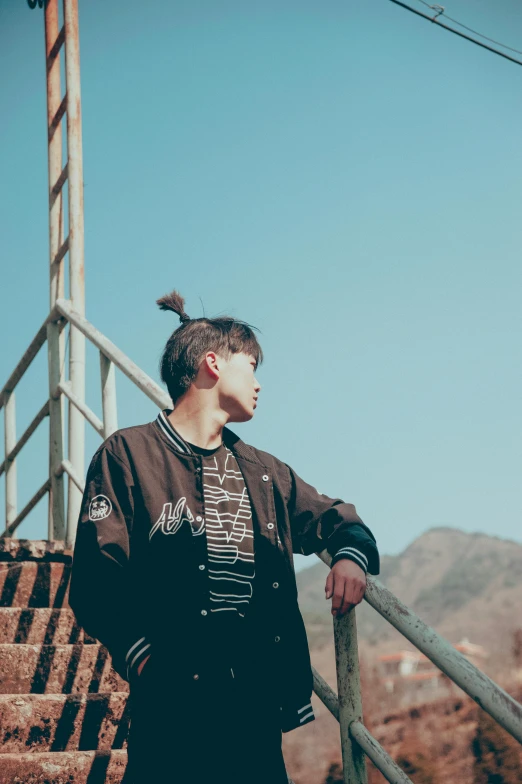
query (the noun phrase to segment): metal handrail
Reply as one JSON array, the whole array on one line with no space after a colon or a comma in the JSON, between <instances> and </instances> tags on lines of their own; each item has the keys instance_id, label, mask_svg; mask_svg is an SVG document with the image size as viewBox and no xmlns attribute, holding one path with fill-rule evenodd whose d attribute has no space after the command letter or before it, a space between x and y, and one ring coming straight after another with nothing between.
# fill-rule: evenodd
<instances>
[{"instance_id":1,"label":"metal handrail","mask_svg":"<svg viewBox=\"0 0 522 784\"><path fill-rule=\"evenodd\" d=\"M62 330L66 323L66 319L57 320L54 310L47 317L17 364L11 375L0 392L0 410L4 407L9 397L47 339L47 325L52 321L58 322Z\"/></svg>"},{"instance_id":2,"label":"metal handrail","mask_svg":"<svg viewBox=\"0 0 522 784\"><path fill-rule=\"evenodd\" d=\"M60 476L64 473L68 474L80 492L83 494L85 486L85 484L80 478L77 474L71 462L67 459L63 459L59 467L55 471L55 476Z\"/></svg>"},{"instance_id":3,"label":"metal handrail","mask_svg":"<svg viewBox=\"0 0 522 784\"><path fill-rule=\"evenodd\" d=\"M50 396L54 400L63 394L94 428L102 438L107 437L115 429L115 387L111 364L115 365L143 392L159 407L166 408L172 404L167 393L122 351L82 315L71 306L69 301L59 298L20 360L0 393L0 408L10 400L14 400L14 390L47 339L47 326L56 323L60 332L68 322L74 326L100 350L104 418L103 423L90 408L73 393L70 382L60 380ZM0 476L12 465L15 458L40 423L49 413L49 399L42 407L22 436L10 449L0 467ZM14 520L7 521L6 527L0 537L11 536L28 514L41 499L51 488L51 476L33 496ZM68 459L62 459L53 472L54 477L60 477L65 473L70 477L74 485L82 492L84 486L73 464ZM65 538L72 544L70 531Z\"/></svg>"},{"instance_id":4,"label":"metal handrail","mask_svg":"<svg viewBox=\"0 0 522 784\"><path fill-rule=\"evenodd\" d=\"M489 714L520 743L522 743L522 706L431 627L424 622L375 578L369 578L365 598L367 602L421 651L443 672Z\"/></svg>"},{"instance_id":5,"label":"metal handrail","mask_svg":"<svg viewBox=\"0 0 522 784\"><path fill-rule=\"evenodd\" d=\"M365 726L360 721L353 721L349 728L350 734L361 748L387 780L393 784L413 784L411 780L383 748Z\"/></svg>"},{"instance_id":6,"label":"metal handrail","mask_svg":"<svg viewBox=\"0 0 522 784\"><path fill-rule=\"evenodd\" d=\"M392 784L405 784L411 781L360 721L354 719L349 726L349 733L375 765ZM314 683L313 687L316 694L338 722L340 717L339 702L337 695L316 669L312 667ZM344 622L340 619L339 623Z\"/></svg>"},{"instance_id":7,"label":"metal handrail","mask_svg":"<svg viewBox=\"0 0 522 784\"><path fill-rule=\"evenodd\" d=\"M49 477L20 512L17 516L14 521L11 522L0 536L0 538L4 538L10 536L22 522L27 515L36 505L49 490L51 481Z\"/></svg>"},{"instance_id":8,"label":"metal handrail","mask_svg":"<svg viewBox=\"0 0 522 784\"><path fill-rule=\"evenodd\" d=\"M81 332L143 392L159 407L163 409L171 406L170 396L132 360L82 315L72 307L69 301L62 299L56 299L55 312L61 314Z\"/></svg>"},{"instance_id":9,"label":"metal handrail","mask_svg":"<svg viewBox=\"0 0 522 784\"><path fill-rule=\"evenodd\" d=\"M72 392L70 383L66 381L61 381L57 387L56 394L62 391L69 400L83 415L85 419L89 422L102 438L104 438L104 427L103 423L91 409Z\"/></svg>"},{"instance_id":10,"label":"metal handrail","mask_svg":"<svg viewBox=\"0 0 522 784\"><path fill-rule=\"evenodd\" d=\"M47 400L32 421L14 447L6 457L0 466L0 477L5 470L8 463L13 461L19 453L43 419L49 415L49 401Z\"/></svg>"},{"instance_id":11,"label":"metal handrail","mask_svg":"<svg viewBox=\"0 0 522 784\"><path fill-rule=\"evenodd\" d=\"M518 741L522 744L522 706L431 627L425 623L390 591L374 577L368 575L365 595L364 599L392 625L411 642L457 685L488 713ZM329 566L332 558L324 550L319 557Z\"/></svg>"}]
</instances>

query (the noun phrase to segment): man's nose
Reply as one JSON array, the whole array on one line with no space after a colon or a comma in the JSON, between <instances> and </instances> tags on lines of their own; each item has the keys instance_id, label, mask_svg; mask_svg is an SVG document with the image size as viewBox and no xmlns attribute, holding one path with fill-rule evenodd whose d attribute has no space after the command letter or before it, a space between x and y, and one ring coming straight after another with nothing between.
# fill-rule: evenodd
<instances>
[{"instance_id":1,"label":"man's nose","mask_svg":"<svg viewBox=\"0 0 522 784\"><path fill-rule=\"evenodd\" d=\"M258 379L254 379L255 389L256 392L259 392L261 388L261 386L257 380Z\"/></svg>"}]
</instances>

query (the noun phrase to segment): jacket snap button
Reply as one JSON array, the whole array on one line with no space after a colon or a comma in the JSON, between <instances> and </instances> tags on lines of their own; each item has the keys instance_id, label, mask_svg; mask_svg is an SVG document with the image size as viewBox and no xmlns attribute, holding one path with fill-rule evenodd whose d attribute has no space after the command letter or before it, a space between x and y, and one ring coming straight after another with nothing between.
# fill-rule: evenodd
<instances>
[{"instance_id":1,"label":"jacket snap button","mask_svg":"<svg viewBox=\"0 0 522 784\"><path fill-rule=\"evenodd\" d=\"M269 476L265 474L265 475L262 476L262 480L264 481L268 481L269 480Z\"/></svg>"},{"instance_id":2,"label":"jacket snap button","mask_svg":"<svg viewBox=\"0 0 522 784\"><path fill-rule=\"evenodd\" d=\"M207 611L206 609L202 609L201 612L202 615L205 616L207 615Z\"/></svg>"},{"instance_id":3,"label":"jacket snap button","mask_svg":"<svg viewBox=\"0 0 522 784\"><path fill-rule=\"evenodd\" d=\"M193 677L194 680L198 680L199 679L199 675L198 674L194 674Z\"/></svg>"},{"instance_id":4,"label":"jacket snap button","mask_svg":"<svg viewBox=\"0 0 522 784\"><path fill-rule=\"evenodd\" d=\"M274 528L274 524L272 523L268 523L267 527L268 529L272 529Z\"/></svg>"},{"instance_id":5,"label":"jacket snap button","mask_svg":"<svg viewBox=\"0 0 522 784\"><path fill-rule=\"evenodd\" d=\"M196 516L196 520L197 522L201 522L202 521L202 517L200 516Z\"/></svg>"},{"instance_id":6,"label":"jacket snap button","mask_svg":"<svg viewBox=\"0 0 522 784\"><path fill-rule=\"evenodd\" d=\"M201 468L200 467L196 467L195 470L196 472L200 472L201 470Z\"/></svg>"},{"instance_id":7,"label":"jacket snap button","mask_svg":"<svg viewBox=\"0 0 522 784\"><path fill-rule=\"evenodd\" d=\"M280 640L280 636L275 636L274 640L275 642L279 642Z\"/></svg>"},{"instance_id":8,"label":"jacket snap button","mask_svg":"<svg viewBox=\"0 0 522 784\"><path fill-rule=\"evenodd\" d=\"M279 587L279 583L278 582L274 582L273 584L273 588L276 589Z\"/></svg>"},{"instance_id":9,"label":"jacket snap button","mask_svg":"<svg viewBox=\"0 0 522 784\"><path fill-rule=\"evenodd\" d=\"M205 565L204 564L200 564L199 567L200 570L204 570L205 569Z\"/></svg>"}]
</instances>

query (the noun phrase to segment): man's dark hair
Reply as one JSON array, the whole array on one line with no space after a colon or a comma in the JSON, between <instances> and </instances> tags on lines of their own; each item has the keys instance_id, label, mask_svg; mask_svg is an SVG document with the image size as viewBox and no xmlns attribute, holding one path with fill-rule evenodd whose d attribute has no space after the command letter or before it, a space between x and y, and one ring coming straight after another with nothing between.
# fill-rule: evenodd
<instances>
[{"instance_id":1,"label":"man's dark hair","mask_svg":"<svg viewBox=\"0 0 522 784\"><path fill-rule=\"evenodd\" d=\"M161 310L173 310L179 317L182 323L172 334L166 343L159 365L161 379L165 383L174 404L188 389L197 376L200 364L206 352L213 351L228 359L232 354L243 353L253 356L258 366L263 360L263 353L254 331L256 328L244 322L228 316L192 319L186 314L184 298L175 290L156 301Z\"/></svg>"}]
</instances>

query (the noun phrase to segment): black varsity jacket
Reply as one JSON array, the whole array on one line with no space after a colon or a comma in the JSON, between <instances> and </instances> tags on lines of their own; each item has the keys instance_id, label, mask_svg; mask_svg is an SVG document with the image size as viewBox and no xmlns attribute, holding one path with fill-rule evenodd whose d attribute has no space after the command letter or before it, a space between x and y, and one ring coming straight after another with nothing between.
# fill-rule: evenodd
<instances>
[{"instance_id":1,"label":"black varsity jacket","mask_svg":"<svg viewBox=\"0 0 522 784\"><path fill-rule=\"evenodd\" d=\"M69 602L81 627L107 647L117 672L131 682L140 663L148 654L168 656L169 666L180 680L198 677L213 646L209 634L209 594L202 468L201 456L187 452L166 416L172 411L165 408L153 422L117 430L99 446L89 465L79 520L73 560ZM256 633L278 682L282 730L286 732L315 718L310 704L313 682L307 637L299 607L292 553L308 555L327 549L334 561L348 557L373 574L379 574L379 557L374 536L357 515L354 505L320 494L278 458L248 445L226 427L223 432L224 444L233 451L243 475L251 503L254 530L257 602L263 609L263 621Z\"/></svg>"}]
</instances>

